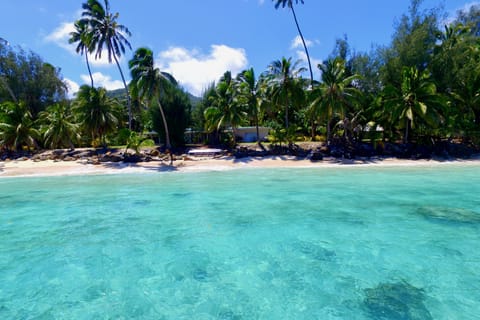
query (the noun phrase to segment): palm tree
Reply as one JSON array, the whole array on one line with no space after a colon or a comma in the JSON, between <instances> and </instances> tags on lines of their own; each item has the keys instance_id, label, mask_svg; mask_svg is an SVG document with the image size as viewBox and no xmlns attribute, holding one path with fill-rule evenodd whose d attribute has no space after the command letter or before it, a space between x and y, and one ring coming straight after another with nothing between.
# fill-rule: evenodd
<instances>
[{"instance_id":1,"label":"palm tree","mask_svg":"<svg viewBox=\"0 0 480 320\"><path fill-rule=\"evenodd\" d=\"M42 125L41 126L45 146L52 149L55 148L69 147L73 150L74 146L74 142L80 140L79 127L75 122L73 114L67 104L62 103L58 103L51 106L47 107L46 111L39 112L39 121Z\"/></svg>"},{"instance_id":2,"label":"palm tree","mask_svg":"<svg viewBox=\"0 0 480 320\"><path fill-rule=\"evenodd\" d=\"M403 142L406 143L409 141L409 136L411 129L415 128L418 122L423 121L432 127L437 125L441 119L441 111L444 105L443 99L437 93L435 84L430 79L430 74L426 71L421 72L415 67L404 67L402 73L402 81L400 89L389 85L384 89L385 105L385 112L391 114L391 121L399 123L401 128L405 128Z\"/></svg>"},{"instance_id":3,"label":"palm tree","mask_svg":"<svg viewBox=\"0 0 480 320\"><path fill-rule=\"evenodd\" d=\"M165 131L165 146L170 155L170 164L173 164L173 156L171 149L170 135L166 118L160 99L163 88L172 79L153 66L154 64L153 51L147 48L140 48L135 51L134 56L129 62L129 66L132 78L132 88L135 96L141 99L146 99L148 104L155 100L158 105Z\"/></svg>"},{"instance_id":4,"label":"palm tree","mask_svg":"<svg viewBox=\"0 0 480 320\"><path fill-rule=\"evenodd\" d=\"M127 27L117 22L120 13L114 14L110 12L109 0L104 0L105 7L97 0L88 0L82 5L83 11L82 15L83 19L90 27L89 37L91 42L92 49L96 49L95 58L100 59L105 48L108 55L108 61L112 64L112 57L115 62L119 70L123 82L127 97L127 104L129 116L129 128L131 131L132 125L132 119L131 100L130 95L126 81L118 59L121 55L125 53L125 47L132 48L126 36L131 36L131 33Z\"/></svg>"},{"instance_id":5,"label":"palm tree","mask_svg":"<svg viewBox=\"0 0 480 320\"><path fill-rule=\"evenodd\" d=\"M259 92L260 83L256 80L254 69L250 68L242 72L237 76L238 86L238 90L237 94L240 98L244 100L250 113L253 114L253 118L256 126L257 142L260 146L259 123L260 103L261 98Z\"/></svg>"},{"instance_id":6,"label":"palm tree","mask_svg":"<svg viewBox=\"0 0 480 320\"><path fill-rule=\"evenodd\" d=\"M317 115L323 115L327 120L327 143L331 142L331 123L335 114L338 114L343 120L346 108L351 107L358 93L358 90L352 86L353 81L358 78L359 75L347 76L345 62L342 58L337 57L337 58L328 60L325 64L319 64L318 67L322 72L320 85L312 91L317 97L311 104L310 108L316 109L313 113Z\"/></svg>"},{"instance_id":7,"label":"palm tree","mask_svg":"<svg viewBox=\"0 0 480 320\"><path fill-rule=\"evenodd\" d=\"M300 60L293 63L291 58L282 58L282 60L277 60L272 62L269 67L268 73L272 102L285 108L285 127L288 131L289 123L289 110L293 104L299 101L304 95L303 85L300 76L300 74L306 70L302 67L298 67Z\"/></svg>"},{"instance_id":8,"label":"palm tree","mask_svg":"<svg viewBox=\"0 0 480 320\"><path fill-rule=\"evenodd\" d=\"M284 9L287 5L289 7L292 12L297 29L300 37L302 41L307 58L309 68L310 76L310 85L313 85L314 80L313 77L313 72L311 64L310 56L308 50L304 37L299 25L294 7L293 2L293 0L271 0L277 3L275 3L275 7L277 10L280 6ZM300 1L300 3L304 4L304 0L294 0L297 5Z\"/></svg>"},{"instance_id":9,"label":"palm tree","mask_svg":"<svg viewBox=\"0 0 480 320\"><path fill-rule=\"evenodd\" d=\"M10 102L6 102L0 105L1 110L0 131L0 144L8 149L15 151L20 150L25 146L29 147L37 147L37 140L39 139L40 135L39 131L35 128L35 124L31 113L24 102L14 103Z\"/></svg>"},{"instance_id":10,"label":"palm tree","mask_svg":"<svg viewBox=\"0 0 480 320\"><path fill-rule=\"evenodd\" d=\"M89 133L93 142L98 139L99 139L105 147L106 142L105 138L107 134L111 133L116 129L119 122L117 113L118 101L107 96L107 92L105 88L92 88L87 85L82 85L80 88L75 101L74 102L74 111L78 118L78 121L85 131Z\"/></svg>"},{"instance_id":11,"label":"palm tree","mask_svg":"<svg viewBox=\"0 0 480 320\"><path fill-rule=\"evenodd\" d=\"M230 71L226 71L215 88L215 94L213 97L212 106L208 108L204 111L207 126L207 130L211 131L213 129L218 130L222 127L229 125L231 126L233 133L233 142L235 145L236 139L235 129L244 121L246 114L241 105L234 98L235 84Z\"/></svg>"},{"instance_id":12,"label":"palm tree","mask_svg":"<svg viewBox=\"0 0 480 320\"><path fill-rule=\"evenodd\" d=\"M85 58L87 67L91 81L91 87L94 88L94 82L90 66L88 57L89 53L94 50L91 39L91 35L88 24L86 20L78 20L74 22L75 31L71 32L69 42L70 44L77 43L76 52L81 55L85 55Z\"/></svg>"}]
</instances>

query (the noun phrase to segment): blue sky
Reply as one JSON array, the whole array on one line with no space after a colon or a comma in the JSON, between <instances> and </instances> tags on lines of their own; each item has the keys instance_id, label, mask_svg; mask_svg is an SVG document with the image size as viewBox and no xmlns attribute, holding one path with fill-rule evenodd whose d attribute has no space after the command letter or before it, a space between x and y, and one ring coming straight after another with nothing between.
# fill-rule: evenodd
<instances>
[{"instance_id":1,"label":"blue sky","mask_svg":"<svg viewBox=\"0 0 480 320\"><path fill-rule=\"evenodd\" d=\"M269 63L282 57L303 58L303 49L296 40L297 32L290 11L286 9L275 10L272 0L110 0L111 11L120 13L119 22L127 26L133 34L129 39L133 49L146 45L154 51L158 67L173 74L186 89L198 96L208 84L216 80L228 69L234 74L252 66L258 74L266 70ZM72 94L82 84L89 82L84 58L75 53L74 46L68 44L68 34L72 29L74 20L80 17L82 0L0 0L0 37L7 39L11 45L36 52L46 61L60 68L64 78L70 85ZM357 51L369 51L373 45L388 45L394 32L395 21L408 10L410 0L339 0L335 1L321 0L305 0L305 4L296 6L297 13L304 35L307 40L314 65L326 58L333 49L335 40L346 34L352 48ZM96 85L110 89L121 88L120 76L114 64L110 65L104 61L93 61L93 69ZM476 2L461 0L424 0L422 8L427 9L442 6L447 15L454 16L456 11ZM120 61L125 72L128 76L127 61L133 56L133 51L127 51Z\"/></svg>"}]
</instances>

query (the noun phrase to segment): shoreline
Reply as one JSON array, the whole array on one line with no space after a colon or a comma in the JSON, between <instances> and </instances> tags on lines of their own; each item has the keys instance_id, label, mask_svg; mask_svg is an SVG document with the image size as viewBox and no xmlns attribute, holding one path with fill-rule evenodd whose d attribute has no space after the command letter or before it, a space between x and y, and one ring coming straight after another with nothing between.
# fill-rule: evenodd
<instances>
[{"instance_id":1,"label":"shoreline","mask_svg":"<svg viewBox=\"0 0 480 320\"><path fill-rule=\"evenodd\" d=\"M237 159L233 157L203 158L184 160L176 160L171 167L167 161L155 161L135 163L109 162L98 164L91 164L84 160L72 161L61 161L47 160L43 161L23 160L16 160L4 162L0 162L0 178L15 177L37 177L60 176L94 175L175 172L200 172L233 170L245 168L332 168L387 167L428 167L450 165L480 165L480 155L469 159L428 159L416 160L376 157L368 159L355 159L351 160L345 159L329 158L319 161L314 161L287 156L248 157Z\"/></svg>"}]
</instances>

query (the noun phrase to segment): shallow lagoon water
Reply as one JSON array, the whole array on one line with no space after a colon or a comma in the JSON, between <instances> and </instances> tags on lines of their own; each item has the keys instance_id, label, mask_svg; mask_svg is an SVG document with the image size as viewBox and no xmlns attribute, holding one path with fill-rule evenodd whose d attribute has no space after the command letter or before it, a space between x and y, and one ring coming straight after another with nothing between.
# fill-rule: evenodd
<instances>
[{"instance_id":1,"label":"shallow lagoon water","mask_svg":"<svg viewBox=\"0 0 480 320\"><path fill-rule=\"evenodd\" d=\"M0 319L477 319L480 312L480 184L480 168L476 166L439 166L435 167L389 168L361 167L310 169L246 169L218 172L176 173L0 179Z\"/></svg>"}]
</instances>

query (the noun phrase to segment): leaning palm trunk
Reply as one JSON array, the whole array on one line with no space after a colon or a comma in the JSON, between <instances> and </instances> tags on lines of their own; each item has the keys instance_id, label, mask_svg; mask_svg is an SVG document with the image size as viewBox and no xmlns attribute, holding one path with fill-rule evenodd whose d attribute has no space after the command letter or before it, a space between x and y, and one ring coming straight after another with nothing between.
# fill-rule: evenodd
<instances>
[{"instance_id":1,"label":"leaning palm trunk","mask_svg":"<svg viewBox=\"0 0 480 320\"><path fill-rule=\"evenodd\" d=\"M408 141L409 137L409 129L411 125L411 120L407 118L406 121L404 136L403 141L404 144L407 144L409 140Z\"/></svg>"},{"instance_id":2,"label":"leaning palm trunk","mask_svg":"<svg viewBox=\"0 0 480 320\"><path fill-rule=\"evenodd\" d=\"M174 164L173 163L173 153L172 153L170 140L168 127L166 119L165 114L161 105L160 99L158 99L159 108L161 115L165 131L165 145L167 150L168 150L170 157L170 165Z\"/></svg>"},{"instance_id":3,"label":"leaning palm trunk","mask_svg":"<svg viewBox=\"0 0 480 320\"><path fill-rule=\"evenodd\" d=\"M86 63L90 78L91 82L91 87L93 90L94 86L94 82L90 66L88 56L88 49L85 53L85 55Z\"/></svg>"},{"instance_id":4,"label":"leaning palm trunk","mask_svg":"<svg viewBox=\"0 0 480 320\"><path fill-rule=\"evenodd\" d=\"M313 73L311 63L310 57L307 46L298 22L294 8L293 4L291 7L297 29L303 44L304 48L307 58L309 69L310 74L310 78L311 82L310 81L310 86L312 86L314 81L313 77Z\"/></svg>"},{"instance_id":5,"label":"leaning palm trunk","mask_svg":"<svg viewBox=\"0 0 480 320\"><path fill-rule=\"evenodd\" d=\"M129 120L128 122L129 128L129 130L132 130L132 118L131 101L129 92L127 84L118 60L115 53L113 56L118 68L126 91L127 99L127 104Z\"/></svg>"}]
</instances>

